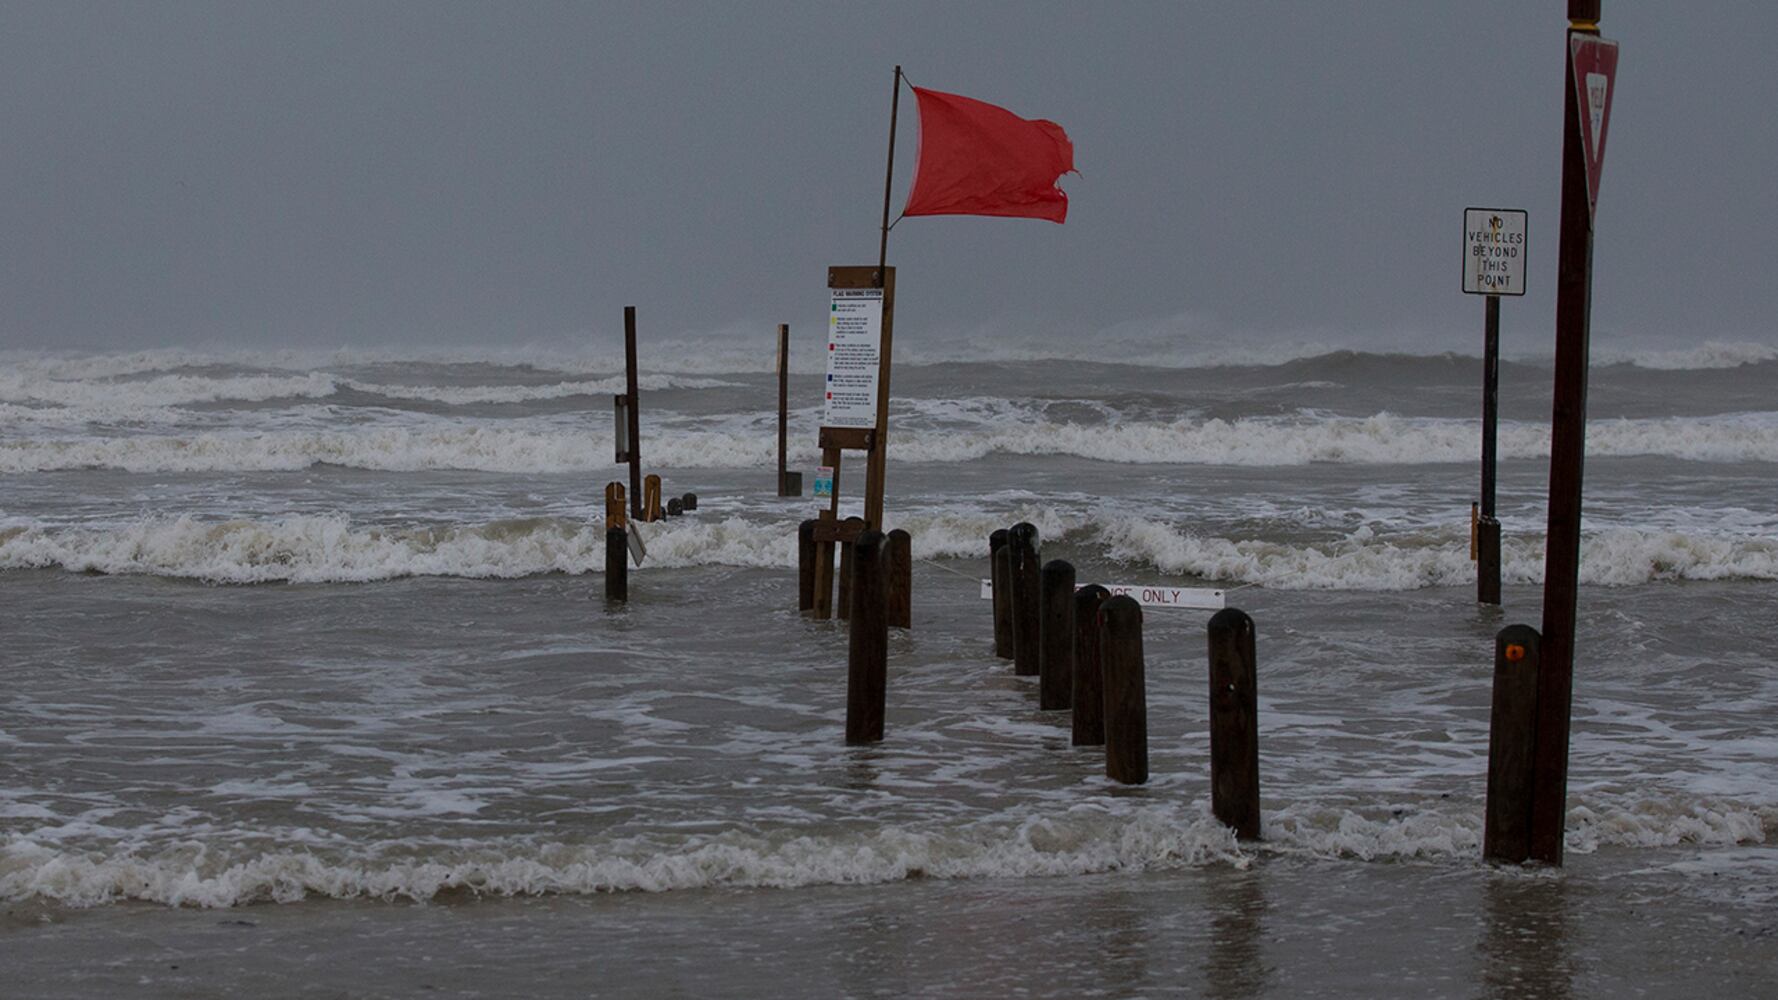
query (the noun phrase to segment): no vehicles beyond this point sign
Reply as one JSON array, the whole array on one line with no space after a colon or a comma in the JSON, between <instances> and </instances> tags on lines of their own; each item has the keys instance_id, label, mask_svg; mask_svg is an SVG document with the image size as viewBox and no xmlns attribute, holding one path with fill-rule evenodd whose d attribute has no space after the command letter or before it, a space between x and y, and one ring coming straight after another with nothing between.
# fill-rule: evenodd
<instances>
[{"instance_id":1,"label":"no vehicles beyond this point sign","mask_svg":"<svg viewBox=\"0 0 1778 1000\"><path fill-rule=\"evenodd\" d=\"M1524 295L1525 289L1528 215L1522 210L1467 208L1464 215L1464 250L1463 291L1472 294L1505 295Z\"/></svg>"}]
</instances>

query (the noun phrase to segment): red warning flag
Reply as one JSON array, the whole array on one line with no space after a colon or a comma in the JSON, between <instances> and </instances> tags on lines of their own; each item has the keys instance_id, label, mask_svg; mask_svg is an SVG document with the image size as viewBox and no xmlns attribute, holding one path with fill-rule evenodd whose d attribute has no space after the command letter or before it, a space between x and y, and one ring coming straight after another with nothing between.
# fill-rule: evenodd
<instances>
[{"instance_id":1,"label":"red warning flag","mask_svg":"<svg viewBox=\"0 0 1778 1000\"><path fill-rule=\"evenodd\" d=\"M1073 171L1073 145L1062 127L1051 121L1022 119L1004 108L962 96L912 86L918 101L920 118L919 149L914 179L903 216L955 214L1034 218L1064 223L1068 207L1066 194L1054 185L1059 176Z\"/></svg>"}]
</instances>

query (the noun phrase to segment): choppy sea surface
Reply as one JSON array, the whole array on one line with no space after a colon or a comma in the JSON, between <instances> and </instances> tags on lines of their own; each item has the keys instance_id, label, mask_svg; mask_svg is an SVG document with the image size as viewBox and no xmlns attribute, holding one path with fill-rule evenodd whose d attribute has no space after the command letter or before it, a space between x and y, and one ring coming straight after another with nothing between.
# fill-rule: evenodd
<instances>
[{"instance_id":1,"label":"choppy sea surface","mask_svg":"<svg viewBox=\"0 0 1778 1000\"><path fill-rule=\"evenodd\" d=\"M843 746L845 629L795 612L795 528L814 501L774 496L777 381L765 336L759 345L642 346L642 458L671 494L698 493L698 512L652 525L627 606L603 602L602 486L627 474L613 462L610 355L539 351L0 353L0 953L26 996L157 995L411 995L1151 995L1690 996L1703 984L1758 993L1778 976L1778 353L1751 343L1596 358L1592 373L1566 868L1500 869L1479 861L1494 632L1540 619L1551 371L1536 359L1503 364L1499 511L1504 527L1505 607L1477 606L1467 532L1478 480L1480 359L1318 350L1130 359L908 350L894 372L887 521L914 537L914 629L892 636L887 737L877 748ZM1087 580L1220 587L1258 623L1264 841L1239 844L1209 816L1203 612L1153 610L1145 621L1152 782L1124 789L992 651L988 607L978 596L989 531L1021 519ZM822 359L808 344L792 364L789 460L812 478Z\"/></svg>"}]
</instances>

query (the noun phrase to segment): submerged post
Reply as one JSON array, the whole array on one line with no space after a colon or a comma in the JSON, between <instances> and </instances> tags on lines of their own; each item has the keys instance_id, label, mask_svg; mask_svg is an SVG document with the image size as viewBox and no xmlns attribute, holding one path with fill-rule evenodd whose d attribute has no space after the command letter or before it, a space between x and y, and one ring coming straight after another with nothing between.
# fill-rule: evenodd
<instances>
[{"instance_id":1,"label":"submerged post","mask_svg":"<svg viewBox=\"0 0 1778 1000\"><path fill-rule=\"evenodd\" d=\"M1040 710L1064 710L1070 708L1075 668L1073 657L1075 624L1074 619L1074 592L1076 573L1072 564L1063 560L1052 560L1042 566L1040 576L1039 665L1040 683L1039 704Z\"/></svg>"},{"instance_id":2,"label":"submerged post","mask_svg":"<svg viewBox=\"0 0 1778 1000\"><path fill-rule=\"evenodd\" d=\"M798 610L802 612L812 611L814 607L815 585L815 527L817 522L813 519L806 519L800 523L797 536L798 554Z\"/></svg>"},{"instance_id":3,"label":"submerged post","mask_svg":"<svg viewBox=\"0 0 1778 1000\"><path fill-rule=\"evenodd\" d=\"M626 530L624 486L618 482L610 482L606 488L605 577L605 593L607 601L626 602L627 596L628 539Z\"/></svg>"},{"instance_id":4,"label":"submerged post","mask_svg":"<svg viewBox=\"0 0 1778 1000\"><path fill-rule=\"evenodd\" d=\"M854 591L853 576L855 569L854 563L856 546L843 540L838 543L840 551L837 604L834 616L840 620L849 620ZM863 519L851 517L840 523L843 529L848 529L847 538L856 539L864 528Z\"/></svg>"},{"instance_id":5,"label":"submerged post","mask_svg":"<svg viewBox=\"0 0 1778 1000\"><path fill-rule=\"evenodd\" d=\"M1040 566L1037 528L1027 522L1021 522L1010 529L1008 544L1010 559L1011 620L1013 637L1014 674L1021 676L1037 676L1040 672L1039 664Z\"/></svg>"},{"instance_id":6,"label":"submerged post","mask_svg":"<svg viewBox=\"0 0 1778 1000\"><path fill-rule=\"evenodd\" d=\"M1212 806L1216 819L1233 828L1240 839L1257 840L1260 835L1260 818L1255 631L1251 617L1238 609L1226 608L1212 617L1207 626L1208 638Z\"/></svg>"},{"instance_id":7,"label":"submerged post","mask_svg":"<svg viewBox=\"0 0 1778 1000\"><path fill-rule=\"evenodd\" d=\"M1102 682L1103 660L1099 615L1103 602L1111 595L1105 587L1094 584L1080 588L1074 595L1074 661L1072 702L1072 746L1096 746L1105 744L1103 687Z\"/></svg>"},{"instance_id":8,"label":"submerged post","mask_svg":"<svg viewBox=\"0 0 1778 1000\"><path fill-rule=\"evenodd\" d=\"M1493 681L1483 853L1485 859L1519 864L1531 858L1530 836L1533 804L1533 772L1541 641L1536 629L1520 624L1506 627L1497 634Z\"/></svg>"},{"instance_id":9,"label":"submerged post","mask_svg":"<svg viewBox=\"0 0 1778 1000\"><path fill-rule=\"evenodd\" d=\"M643 504L644 512L638 520L649 522L661 520L664 515L661 500L661 477L657 474L649 474L644 481L644 499Z\"/></svg>"},{"instance_id":10,"label":"submerged post","mask_svg":"<svg viewBox=\"0 0 1778 1000\"><path fill-rule=\"evenodd\" d=\"M872 743L883 740L885 708L887 641L885 537L880 531L866 530L850 545L853 589L851 605L848 668L846 738L848 744Z\"/></svg>"},{"instance_id":11,"label":"submerged post","mask_svg":"<svg viewBox=\"0 0 1778 1000\"><path fill-rule=\"evenodd\" d=\"M889 627L911 629L911 535L903 529L894 529L886 535L887 585L886 604Z\"/></svg>"},{"instance_id":12,"label":"submerged post","mask_svg":"<svg viewBox=\"0 0 1778 1000\"><path fill-rule=\"evenodd\" d=\"M1142 615L1139 603L1126 594L1107 598L1102 606L1099 617L1102 628L1104 724L1106 743L1106 773L1109 778L1125 784L1142 784L1148 780L1145 679L1141 631Z\"/></svg>"},{"instance_id":13,"label":"submerged post","mask_svg":"<svg viewBox=\"0 0 1778 1000\"><path fill-rule=\"evenodd\" d=\"M1010 570L1010 559L1007 550L1009 532L1003 528L992 532L989 537L989 550L994 646L995 655L1005 660L1013 657L1012 641Z\"/></svg>"}]
</instances>

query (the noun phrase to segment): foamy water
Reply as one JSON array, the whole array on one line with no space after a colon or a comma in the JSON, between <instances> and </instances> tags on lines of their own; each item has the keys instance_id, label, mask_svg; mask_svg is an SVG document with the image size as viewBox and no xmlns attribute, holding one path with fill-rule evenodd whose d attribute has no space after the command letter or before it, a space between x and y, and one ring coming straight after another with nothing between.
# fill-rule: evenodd
<instances>
[{"instance_id":1,"label":"foamy water","mask_svg":"<svg viewBox=\"0 0 1778 1000\"><path fill-rule=\"evenodd\" d=\"M642 455L670 494L699 493L699 512L649 526L627 608L603 605L602 487L628 472L613 462L610 397L624 382L601 351L45 354L0 356L0 569L9 691L0 727L0 900L60 907L106 907L129 899L203 908L327 898L416 900L868 885L915 880L1077 880L1101 875L1250 870L1267 864L1414 865L1459 872L1478 864L1493 632L1508 621L1539 621L1548 440L1548 368L1533 358L1508 365L1500 489L1507 609L1477 609L1467 536L1478 450L1474 359L1332 352L1308 343L1241 355L1148 343L1127 367L1042 348L911 346L896 377L887 521L914 536L917 629L892 641L889 740L867 752L842 749L844 632L794 614L794 528L814 503L774 497L776 382L756 345L699 341L644 351ZM1770 708L1778 698L1769 615L1778 574L1778 412L1770 404L1778 354L1759 344L1710 344L1683 352L1600 355L1594 376L1567 850L1629 870L1655 851L1746 852L1778 830ZM989 531L1025 519L1088 579L1218 585L1260 623L1264 841L1240 844L1208 816L1201 613L1156 613L1147 624L1152 783L1121 790L989 650L986 608L976 594ZM806 344L792 361L791 467L813 472L819 356ZM1659 877L1687 887L1723 865L1666 866ZM841 492L853 503L861 470L848 459Z\"/></svg>"}]
</instances>

